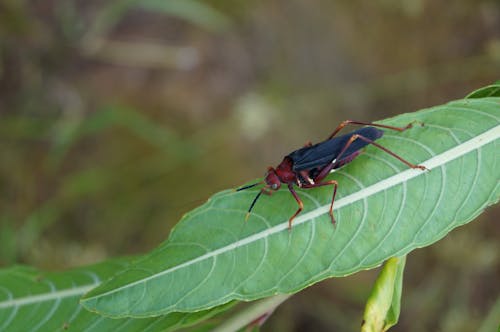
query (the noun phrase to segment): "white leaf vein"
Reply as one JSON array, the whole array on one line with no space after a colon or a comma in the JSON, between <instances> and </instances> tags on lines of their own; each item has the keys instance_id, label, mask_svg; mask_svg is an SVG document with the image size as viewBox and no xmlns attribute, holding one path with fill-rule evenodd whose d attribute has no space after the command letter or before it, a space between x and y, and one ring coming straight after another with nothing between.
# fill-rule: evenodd
<instances>
[{"instance_id":1,"label":"white leaf vein","mask_svg":"<svg viewBox=\"0 0 500 332\"><path fill-rule=\"evenodd\" d=\"M116 288L87 298L86 300L94 299L118 292L122 290L162 276L192 265L204 260L209 259L233 250L237 248L254 242L283 231L287 231L288 225L287 220L277 225L254 234L235 242L180 264ZM485 145L500 138L500 125L498 125L459 145L432 157L421 163L430 170L435 169ZM412 169L408 169L347 196L343 197L336 202L336 208L338 209L373 195L377 193L410 180L425 173L420 170ZM294 225L299 225L308 222L317 217L328 212L329 203L316 209L298 216L294 221Z\"/></svg>"}]
</instances>

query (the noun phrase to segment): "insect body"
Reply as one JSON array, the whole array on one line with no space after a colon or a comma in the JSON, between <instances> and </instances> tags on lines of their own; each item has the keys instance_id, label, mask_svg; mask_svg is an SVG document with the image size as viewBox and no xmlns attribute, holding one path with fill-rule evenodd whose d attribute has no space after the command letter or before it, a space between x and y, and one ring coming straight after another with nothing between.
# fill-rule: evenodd
<instances>
[{"instance_id":1,"label":"insect body","mask_svg":"<svg viewBox=\"0 0 500 332\"><path fill-rule=\"evenodd\" d=\"M360 154L362 148L371 144L391 155L410 167L425 170L424 166L412 164L374 141L383 136L383 131L377 128L391 129L401 132L412 127L411 123L404 127L398 127L345 120L335 130L325 141L315 144L308 143L303 147L288 154L276 168L269 167L263 181L237 189L238 191L250 188L265 182L265 185L257 195L250 206L247 214L247 218L262 193L270 195L274 191L279 190L282 184L286 184L298 205L298 210L289 218L289 228L291 228L292 220L303 210L303 203L294 189L294 185L307 189L328 185L333 186L333 193L329 213L333 224L335 224L333 209L338 183L334 180L323 180L330 172L341 167L350 162ZM340 130L348 124L368 125L367 126L341 136L335 137Z\"/></svg>"}]
</instances>

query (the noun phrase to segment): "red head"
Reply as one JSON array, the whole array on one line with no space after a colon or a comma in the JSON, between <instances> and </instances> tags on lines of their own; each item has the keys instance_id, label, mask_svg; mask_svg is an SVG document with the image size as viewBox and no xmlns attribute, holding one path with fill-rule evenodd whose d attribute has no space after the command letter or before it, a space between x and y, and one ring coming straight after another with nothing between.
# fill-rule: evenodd
<instances>
[{"instance_id":1,"label":"red head","mask_svg":"<svg viewBox=\"0 0 500 332\"><path fill-rule=\"evenodd\" d=\"M267 183L258 193L251 204L247 214L247 218L261 194L266 192L267 187L268 188L275 191L280 189L281 185L281 181L277 174L276 170L273 167L269 167L264 179L264 181L259 182L239 188L237 191L239 191L254 187L264 182Z\"/></svg>"},{"instance_id":2,"label":"red head","mask_svg":"<svg viewBox=\"0 0 500 332\"><path fill-rule=\"evenodd\" d=\"M273 167L269 167L265 177L266 187L268 187L272 190L279 190L281 185L281 182L277 174L275 169Z\"/></svg>"}]
</instances>

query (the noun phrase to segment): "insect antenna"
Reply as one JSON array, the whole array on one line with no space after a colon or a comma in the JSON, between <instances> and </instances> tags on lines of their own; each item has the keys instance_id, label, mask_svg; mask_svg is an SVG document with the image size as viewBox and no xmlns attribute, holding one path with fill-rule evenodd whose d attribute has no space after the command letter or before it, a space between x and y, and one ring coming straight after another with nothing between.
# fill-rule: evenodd
<instances>
[{"instance_id":1,"label":"insect antenna","mask_svg":"<svg viewBox=\"0 0 500 332\"><path fill-rule=\"evenodd\" d=\"M251 211L256 203L256 202L261 195L263 191L261 190L256 196L251 204L245 217L245 222L249 218ZM241 191L247 189L252 188L256 186L264 183L264 181L259 181L259 182L241 187L235 190L237 191Z\"/></svg>"},{"instance_id":2,"label":"insect antenna","mask_svg":"<svg viewBox=\"0 0 500 332\"><path fill-rule=\"evenodd\" d=\"M258 193L251 204L246 215L245 220L245 221L248 220L248 219L250 215L251 211L255 205L258 199L261 195L263 192L262 190L258 192Z\"/></svg>"},{"instance_id":3,"label":"insect antenna","mask_svg":"<svg viewBox=\"0 0 500 332\"><path fill-rule=\"evenodd\" d=\"M252 184L241 187L237 189L236 190L236 191L240 191L251 188L263 183L263 181L262 181Z\"/></svg>"}]
</instances>

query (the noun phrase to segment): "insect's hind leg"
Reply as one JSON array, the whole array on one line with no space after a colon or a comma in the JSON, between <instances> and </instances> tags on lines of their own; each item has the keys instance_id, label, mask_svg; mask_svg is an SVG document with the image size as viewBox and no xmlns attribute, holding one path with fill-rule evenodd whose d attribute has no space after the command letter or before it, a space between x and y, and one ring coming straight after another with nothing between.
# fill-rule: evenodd
<instances>
[{"instance_id":1,"label":"insect's hind leg","mask_svg":"<svg viewBox=\"0 0 500 332\"><path fill-rule=\"evenodd\" d=\"M394 130L401 132L413 127L413 122L411 122L407 125L404 127L400 127L385 125L368 122L362 122L350 120L346 120L342 122L339 125L328 138L329 139L333 138L341 130L346 126L350 124L355 125L364 125L382 128Z\"/></svg>"},{"instance_id":2,"label":"insect's hind leg","mask_svg":"<svg viewBox=\"0 0 500 332\"><path fill-rule=\"evenodd\" d=\"M317 182L321 182L334 168L337 168L342 166L350 162L361 153L361 151L357 151L346 157L341 159L340 158L344 151L340 151L342 152L336 157L337 161L336 162L332 162L328 164L322 168L320 168L318 172L312 177L313 181L311 183ZM349 145L346 147L349 147L350 143Z\"/></svg>"},{"instance_id":3,"label":"insect's hind leg","mask_svg":"<svg viewBox=\"0 0 500 332\"><path fill-rule=\"evenodd\" d=\"M367 138L361 135L356 134L352 136L351 137L345 145L339 154L336 160L340 160L342 155L343 155L348 148L356 139L360 139L370 144L371 144L387 153L399 160L405 164L409 167L414 169L417 168L423 170L428 170L425 166L421 165L417 165L410 162L395 153L379 144L370 139Z\"/></svg>"}]
</instances>

